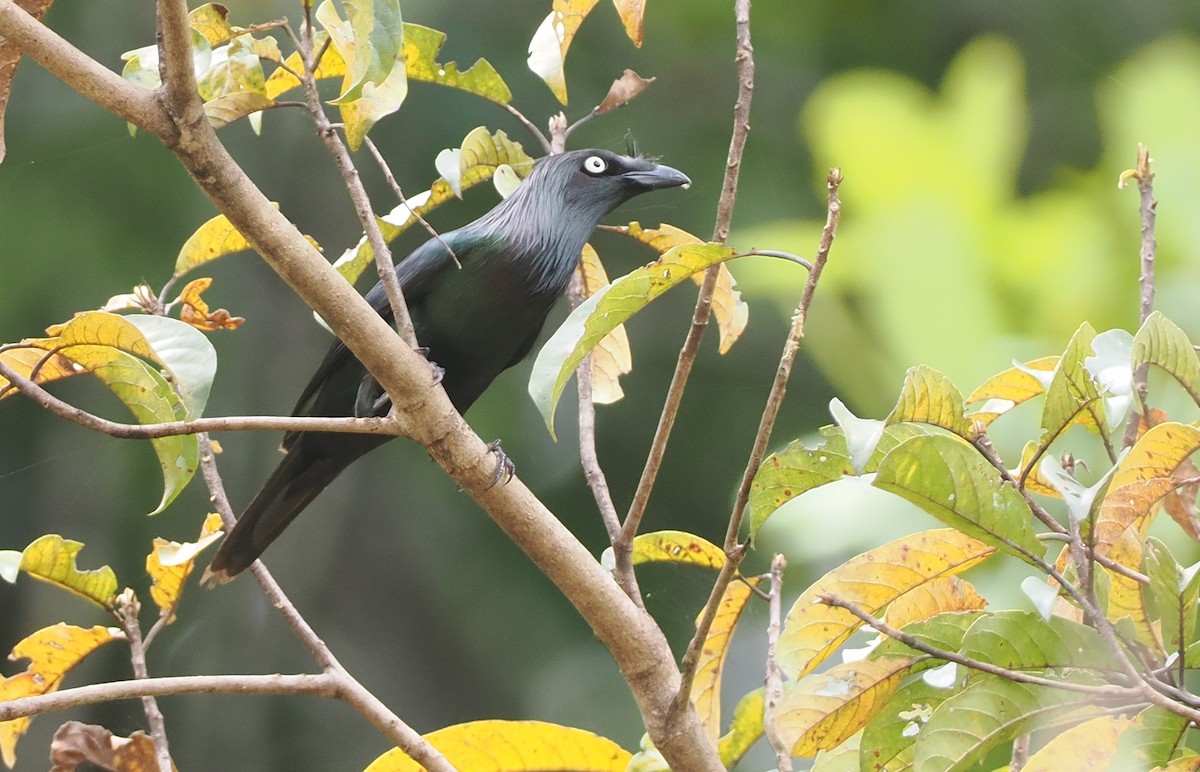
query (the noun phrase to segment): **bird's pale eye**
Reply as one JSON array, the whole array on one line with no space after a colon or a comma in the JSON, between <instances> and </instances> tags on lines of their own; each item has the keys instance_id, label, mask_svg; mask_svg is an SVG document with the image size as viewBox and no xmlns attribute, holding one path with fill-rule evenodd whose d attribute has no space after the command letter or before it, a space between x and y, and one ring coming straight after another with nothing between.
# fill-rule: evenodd
<instances>
[{"instance_id":1,"label":"bird's pale eye","mask_svg":"<svg viewBox=\"0 0 1200 772\"><path fill-rule=\"evenodd\" d=\"M596 175L600 174L606 171L608 165L605 160L598 156L589 156L584 163L584 168L589 174Z\"/></svg>"}]
</instances>

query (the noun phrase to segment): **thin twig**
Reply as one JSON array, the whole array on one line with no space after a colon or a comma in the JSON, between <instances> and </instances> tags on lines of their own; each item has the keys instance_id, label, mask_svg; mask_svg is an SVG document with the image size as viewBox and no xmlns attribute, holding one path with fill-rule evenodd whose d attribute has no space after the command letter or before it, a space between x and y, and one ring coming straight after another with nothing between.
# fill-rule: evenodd
<instances>
[{"instance_id":1,"label":"thin twig","mask_svg":"<svg viewBox=\"0 0 1200 772\"><path fill-rule=\"evenodd\" d=\"M765 455L773 427L785 394L793 363L805 334L805 325L816 287L828 257L840 218L840 201L838 193L842 178L841 171L835 168L828 175L827 218L813 263L793 317L793 321L759 425L728 524L724 547L727 558L726 565L731 571L721 570L697 626L697 630L681 662L682 686L676 698L677 704L689 694L705 639L718 611L728 583L736 574L737 569L748 548L748 542L739 542L739 536L753 480Z\"/></svg>"},{"instance_id":2,"label":"thin twig","mask_svg":"<svg viewBox=\"0 0 1200 772\"><path fill-rule=\"evenodd\" d=\"M0 359L0 376L6 379L25 395L53 414L90 429L123 439L150 439L207 432L255 430L282 431L322 431L403 436L403 428L399 416L376 418L356 418L253 416L214 417L146 424L132 424L110 421L74 406L49 393L43 387L17 372L7 363Z\"/></svg>"},{"instance_id":3,"label":"thin twig","mask_svg":"<svg viewBox=\"0 0 1200 772\"><path fill-rule=\"evenodd\" d=\"M551 143L544 133L534 124L520 111L509 103L502 106L521 123L535 138L541 147L543 152L550 155L552 151Z\"/></svg>"},{"instance_id":4,"label":"thin twig","mask_svg":"<svg viewBox=\"0 0 1200 772\"><path fill-rule=\"evenodd\" d=\"M790 749L779 735L775 722L775 711L783 697L783 674L777 660L777 648L781 625L781 615L782 576L787 563L783 555L776 554L773 559L770 572L769 617L767 632L767 652L765 686L764 690L765 706L763 719L765 736L776 755L778 772L792 772L792 755Z\"/></svg>"},{"instance_id":5,"label":"thin twig","mask_svg":"<svg viewBox=\"0 0 1200 772\"><path fill-rule=\"evenodd\" d=\"M1031 738L1031 734L1027 733L1023 733L1014 739L1010 759L1009 772L1020 772L1025 766L1028 761Z\"/></svg>"},{"instance_id":6,"label":"thin twig","mask_svg":"<svg viewBox=\"0 0 1200 772\"><path fill-rule=\"evenodd\" d=\"M817 598L826 605L847 610L865 624L886 636L895 639L904 645L933 657L958 664L971 669L998 676L1010 681L1054 688L1091 695L1103 699L1129 699L1140 696L1141 690L1136 687L1112 684L1106 685L1080 684L1052 679L1002 667L930 645L919 639L889 625L853 603L831 594L823 594Z\"/></svg>"},{"instance_id":7,"label":"thin twig","mask_svg":"<svg viewBox=\"0 0 1200 772\"><path fill-rule=\"evenodd\" d=\"M298 639L306 646L326 675L332 679L335 687L332 696L352 706L398 747L427 768L441 772L454 772L454 768L427 740L405 723L364 687L343 667L329 648L298 611L260 559L249 566L251 572L274 608L279 612ZM200 435L201 467L213 503L227 528L232 528L234 517L216 463L211 444L206 435Z\"/></svg>"},{"instance_id":8,"label":"thin twig","mask_svg":"<svg viewBox=\"0 0 1200 772\"><path fill-rule=\"evenodd\" d=\"M114 611L121 626L125 633L129 646L131 663L135 678L143 681L149 678L138 616L140 609L140 605L132 590L126 590L117 597ZM154 696L142 695L141 700L143 709L154 745L159 772L172 772L173 767L169 750L164 718Z\"/></svg>"},{"instance_id":9,"label":"thin twig","mask_svg":"<svg viewBox=\"0 0 1200 772\"><path fill-rule=\"evenodd\" d=\"M1000 472L1002 479L1011 484L1022 496L1033 513L1041 522L1055 533L1064 536L1068 535L1067 529L1051 516L1047 510L1031 497L1024 485L1025 475L1018 481L1004 463L995 450L987 433L982 427L982 423L977 423L979 430L974 432L972 445Z\"/></svg>"},{"instance_id":10,"label":"thin twig","mask_svg":"<svg viewBox=\"0 0 1200 772\"><path fill-rule=\"evenodd\" d=\"M588 485L593 495L613 548L615 563L613 573L614 579L638 607L644 609L644 605L633 568L631 544L620 540L621 524L606 478L600 463L596 446L596 432L595 409L593 398L592 359L590 355L585 357L576 371L578 402L579 447L581 464ZM567 296L573 310L585 300L582 264L575 272L568 287Z\"/></svg>"},{"instance_id":11,"label":"thin twig","mask_svg":"<svg viewBox=\"0 0 1200 772\"><path fill-rule=\"evenodd\" d=\"M346 189L373 253L378 274L389 302L397 332L410 347L416 348L418 344L400 283L395 271L390 250L381 233L367 193L347 148L326 114L318 90L314 74L318 59L313 58L312 28L306 28L301 39L301 52L306 61L303 83L307 103L319 136L334 159L341 175Z\"/></svg>"},{"instance_id":12,"label":"thin twig","mask_svg":"<svg viewBox=\"0 0 1200 772\"><path fill-rule=\"evenodd\" d=\"M401 203L408 211L411 216L435 239L445 248L458 268L462 267L453 249L427 221L417 209L410 205L400 186L383 156L373 141L369 136L364 136L364 143L376 161L389 185Z\"/></svg>"},{"instance_id":13,"label":"thin twig","mask_svg":"<svg viewBox=\"0 0 1200 772\"><path fill-rule=\"evenodd\" d=\"M668 442L696 356L710 316L712 299L719 271L715 266L707 270L698 295L691 324L680 353L642 474L623 524L621 539L630 543L637 533L666 451ZM733 125L725 172L714 225L713 241L722 244L727 240L733 214L742 159L750 128L749 118L754 86L755 69L750 31L750 0L735 0L736 48L735 60L738 73L738 93L734 108Z\"/></svg>"},{"instance_id":14,"label":"thin twig","mask_svg":"<svg viewBox=\"0 0 1200 772\"><path fill-rule=\"evenodd\" d=\"M1139 192L1139 208L1141 227L1141 244L1139 253L1140 267L1139 285L1140 289L1140 324L1144 325L1153 310L1155 289L1155 261L1157 245L1155 232L1157 202L1154 197L1153 188L1154 173L1151 167L1152 161L1147 148L1139 142L1137 149L1137 161L1132 177L1136 180ZM1134 373L1134 392L1137 398L1131 409L1126 425L1123 446L1132 446L1136 440L1143 413L1147 410L1148 378L1148 364L1139 367ZM1126 178L1123 174L1119 186L1123 185Z\"/></svg>"}]
</instances>

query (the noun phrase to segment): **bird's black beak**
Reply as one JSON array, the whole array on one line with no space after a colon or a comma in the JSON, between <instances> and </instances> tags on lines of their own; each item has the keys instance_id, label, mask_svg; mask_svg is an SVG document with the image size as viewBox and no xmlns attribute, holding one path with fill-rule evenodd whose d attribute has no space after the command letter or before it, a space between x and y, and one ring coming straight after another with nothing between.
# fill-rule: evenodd
<instances>
[{"instance_id":1,"label":"bird's black beak","mask_svg":"<svg viewBox=\"0 0 1200 772\"><path fill-rule=\"evenodd\" d=\"M673 187L682 187L686 189L691 184L691 180L683 173L671 167L663 165L658 165L650 169L644 170L633 170L625 172L621 177L648 190L662 189Z\"/></svg>"}]
</instances>

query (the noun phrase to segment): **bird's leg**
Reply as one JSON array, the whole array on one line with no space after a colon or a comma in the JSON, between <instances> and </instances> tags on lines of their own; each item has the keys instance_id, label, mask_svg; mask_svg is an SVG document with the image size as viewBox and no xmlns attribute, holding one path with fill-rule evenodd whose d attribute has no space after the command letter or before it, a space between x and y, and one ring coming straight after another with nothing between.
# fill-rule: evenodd
<instances>
[{"instance_id":1,"label":"bird's leg","mask_svg":"<svg viewBox=\"0 0 1200 772\"><path fill-rule=\"evenodd\" d=\"M516 472L516 468L514 463L504 452L501 448L501 441L497 439L488 444L488 450L497 456L497 465L492 479L485 490L489 490L497 485L503 479L505 483L509 482L514 476Z\"/></svg>"}]
</instances>

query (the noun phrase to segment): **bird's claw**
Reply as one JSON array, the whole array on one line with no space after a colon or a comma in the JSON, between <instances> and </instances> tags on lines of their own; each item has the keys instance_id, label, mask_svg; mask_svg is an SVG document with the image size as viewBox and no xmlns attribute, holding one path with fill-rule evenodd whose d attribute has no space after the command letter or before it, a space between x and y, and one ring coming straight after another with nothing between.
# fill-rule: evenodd
<instances>
[{"instance_id":1,"label":"bird's claw","mask_svg":"<svg viewBox=\"0 0 1200 772\"><path fill-rule=\"evenodd\" d=\"M433 385L438 385L443 381L445 374L445 369L440 366L430 358L430 349L425 346L417 346L414 350L425 358L431 366L433 373Z\"/></svg>"},{"instance_id":2,"label":"bird's claw","mask_svg":"<svg viewBox=\"0 0 1200 772\"><path fill-rule=\"evenodd\" d=\"M489 443L487 447L490 452L494 453L497 457L496 469L492 478L485 490L489 490L501 482L502 478L505 484L513 479L516 472L516 468L514 463L504 452L501 448L501 441L497 439Z\"/></svg>"}]
</instances>

